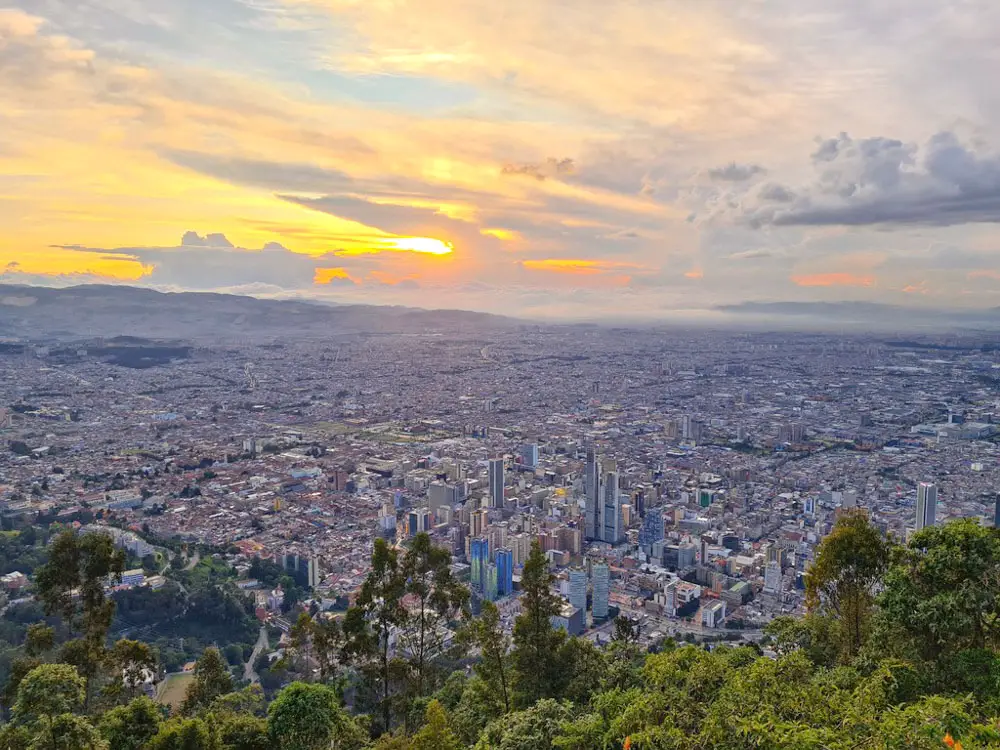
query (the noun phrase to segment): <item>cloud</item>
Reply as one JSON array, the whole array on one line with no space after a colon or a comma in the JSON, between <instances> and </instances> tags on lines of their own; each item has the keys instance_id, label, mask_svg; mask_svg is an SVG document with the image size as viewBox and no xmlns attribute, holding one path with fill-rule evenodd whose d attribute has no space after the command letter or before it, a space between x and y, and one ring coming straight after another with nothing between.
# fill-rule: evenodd
<instances>
[{"instance_id":1,"label":"cloud","mask_svg":"<svg viewBox=\"0 0 1000 750\"><path fill-rule=\"evenodd\" d=\"M722 168L713 168L708 170L709 177L714 180L732 182L740 182L748 180L757 175L767 172L762 166L755 164L742 165L732 162Z\"/></svg>"},{"instance_id":2,"label":"cloud","mask_svg":"<svg viewBox=\"0 0 1000 750\"><path fill-rule=\"evenodd\" d=\"M516 175L529 176L541 181L553 177L572 174L575 170L574 159L568 158L557 159L549 157L545 162L538 164L507 164L503 166L501 172L505 175Z\"/></svg>"},{"instance_id":3,"label":"cloud","mask_svg":"<svg viewBox=\"0 0 1000 750\"><path fill-rule=\"evenodd\" d=\"M856 139L845 133L820 142L811 159L817 171L814 181L793 189L776 183L758 186L743 199L728 198L728 207L753 226L873 226L882 225L951 226L963 224L1000 222L1000 155L964 144L954 133L945 131L935 135L921 148L897 139L879 137Z\"/></svg>"},{"instance_id":4,"label":"cloud","mask_svg":"<svg viewBox=\"0 0 1000 750\"><path fill-rule=\"evenodd\" d=\"M793 275L790 279L799 287L835 287L839 286L852 287L872 287L875 283L875 277L866 275L860 275L844 272L834 272L830 273L824 273L800 275Z\"/></svg>"},{"instance_id":5,"label":"cloud","mask_svg":"<svg viewBox=\"0 0 1000 750\"><path fill-rule=\"evenodd\" d=\"M726 256L729 260L737 260L737 261L762 259L775 257L775 253L769 250L759 249L751 249L732 253Z\"/></svg>"},{"instance_id":6,"label":"cloud","mask_svg":"<svg viewBox=\"0 0 1000 750\"><path fill-rule=\"evenodd\" d=\"M221 233L210 233L202 237L193 231L189 231L184 234L181 242L181 246L188 247L221 248L233 249L234 245Z\"/></svg>"},{"instance_id":7,"label":"cloud","mask_svg":"<svg viewBox=\"0 0 1000 750\"><path fill-rule=\"evenodd\" d=\"M624 270L642 270L642 266L632 263L590 259L576 259L549 258L545 259L530 259L521 261L521 265L526 269L559 273L587 275L591 275Z\"/></svg>"},{"instance_id":8,"label":"cloud","mask_svg":"<svg viewBox=\"0 0 1000 750\"><path fill-rule=\"evenodd\" d=\"M177 165L233 183L261 187L279 192L284 191L330 192L352 186L353 180L345 173L336 169L326 168L310 164L254 159L238 156L223 156L192 151L173 149L168 149L161 152L164 157Z\"/></svg>"},{"instance_id":9,"label":"cloud","mask_svg":"<svg viewBox=\"0 0 1000 750\"><path fill-rule=\"evenodd\" d=\"M315 283L327 283L336 277L324 256L314 257L289 251L277 243L270 243L266 249L256 250L236 247L220 233L209 233L203 236L189 230L178 247L132 247L109 249L66 246L67 249L98 254L104 257L132 263L141 268L139 282L144 285L205 291L264 284L274 288L290 291L309 288Z\"/></svg>"}]
</instances>

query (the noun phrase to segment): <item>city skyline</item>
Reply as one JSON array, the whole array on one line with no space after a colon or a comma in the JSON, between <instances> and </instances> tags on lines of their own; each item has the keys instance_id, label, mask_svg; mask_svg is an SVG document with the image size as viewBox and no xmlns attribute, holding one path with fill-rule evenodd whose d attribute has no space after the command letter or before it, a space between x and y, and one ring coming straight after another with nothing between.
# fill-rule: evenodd
<instances>
[{"instance_id":1,"label":"city skyline","mask_svg":"<svg viewBox=\"0 0 1000 750\"><path fill-rule=\"evenodd\" d=\"M765 302L879 302L928 310L993 308L1000 302L996 223L1000 205L1000 101L987 75L1000 30L1000 10L990 3L910 3L905 15L889 0L842 8L811 1L739 8L723 2L517 3L502 10L488 3L210 0L132 5L111 0L16 0L0 13L0 97L5 113L0 149L0 281L27 284L126 283L166 290L232 291L252 295L471 309L539 319L592 319L624 313L641 320L715 320L717 306Z\"/></svg>"}]
</instances>

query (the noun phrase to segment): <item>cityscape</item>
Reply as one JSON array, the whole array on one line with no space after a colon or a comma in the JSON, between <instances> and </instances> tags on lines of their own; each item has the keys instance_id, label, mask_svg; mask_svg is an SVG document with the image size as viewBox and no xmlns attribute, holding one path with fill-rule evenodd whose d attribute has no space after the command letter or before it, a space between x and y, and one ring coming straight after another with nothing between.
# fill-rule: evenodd
<instances>
[{"instance_id":1,"label":"cityscape","mask_svg":"<svg viewBox=\"0 0 1000 750\"><path fill-rule=\"evenodd\" d=\"M648 646L669 638L754 640L775 616L804 612L804 577L819 545L843 511L862 508L882 533L904 541L917 530L962 517L995 523L999 360L994 337L969 333L898 338L868 335L657 330L521 324L482 332L360 335L329 344L312 339L203 345L152 366L119 363L122 343L139 355L155 343L128 339L6 343L2 379L2 501L4 522L14 528L43 514L108 526L125 546L165 540L226 550L226 560L245 570L255 556L298 570L323 609L354 599L368 572L374 538L403 547L421 531L452 552L455 574L470 585L474 612L482 601L495 602L508 629L519 614L520 574L535 542L555 571L562 608L553 625L606 644L616 615L635 619ZM278 593L249 578L238 582L263 618L290 627ZM162 585L161 576L146 581L140 573L123 585ZM11 592L30 583L23 575L7 584Z\"/></svg>"},{"instance_id":2,"label":"cityscape","mask_svg":"<svg viewBox=\"0 0 1000 750\"><path fill-rule=\"evenodd\" d=\"M0 750L1000 750L1000 87L1000 4L994 0L698 0L3 0L0 16Z\"/></svg>"}]
</instances>

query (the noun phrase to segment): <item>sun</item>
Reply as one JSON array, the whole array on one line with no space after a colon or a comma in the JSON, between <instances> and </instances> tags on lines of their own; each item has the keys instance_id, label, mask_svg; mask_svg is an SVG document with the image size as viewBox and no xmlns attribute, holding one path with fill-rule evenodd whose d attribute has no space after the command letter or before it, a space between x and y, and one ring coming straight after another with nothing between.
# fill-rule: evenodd
<instances>
[{"instance_id":1,"label":"sun","mask_svg":"<svg viewBox=\"0 0 1000 750\"><path fill-rule=\"evenodd\" d=\"M436 255L446 255L450 254L454 251L454 247L451 243L432 238L422 237L404 237L387 240L387 244L397 250L406 251Z\"/></svg>"}]
</instances>

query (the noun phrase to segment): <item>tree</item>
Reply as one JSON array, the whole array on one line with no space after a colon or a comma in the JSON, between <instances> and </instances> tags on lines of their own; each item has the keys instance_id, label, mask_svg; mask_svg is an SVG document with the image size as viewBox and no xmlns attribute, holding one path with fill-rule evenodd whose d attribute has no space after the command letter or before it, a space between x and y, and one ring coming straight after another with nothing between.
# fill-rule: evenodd
<instances>
[{"instance_id":1,"label":"tree","mask_svg":"<svg viewBox=\"0 0 1000 750\"><path fill-rule=\"evenodd\" d=\"M216 698L232 691L233 687L232 678L224 659L217 648L211 647L205 649L202 655L196 663L194 671L194 679L188 687L181 709L181 714L190 715L207 706Z\"/></svg>"},{"instance_id":2,"label":"tree","mask_svg":"<svg viewBox=\"0 0 1000 750\"><path fill-rule=\"evenodd\" d=\"M557 657L560 680L558 695L559 699L582 705L587 704L594 693L600 690L604 680L608 674L608 663L603 652L591 641L580 638L573 637L564 640Z\"/></svg>"},{"instance_id":3,"label":"tree","mask_svg":"<svg viewBox=\"0 0 1000 750\"><path fill-rule=\"evenodd\" d=\"M628 616L620 615L614 620L614 631L612 635L613 640L625 643L637 644L639 640L641 632L641 627L638 621Z\"/></svg>"},{"instance_id":4,"label":"tree","mask_svg":"<svg viewBox=\"0 0 1000 750\"><path fill-rule=\"evenodd\" d=\"M535 542L523 570L521 584L523 593L521 599L522 611L515 622L513 637L514 645L512 657L515 674L515 685L519 705L529 706L543 698L556 696L561 678L558 659L559 650L565 638L565 632L553 628L550 618L560 612L560 600L551 590L553 577L548 568L548 562L539 544Z\"/></svg>"},{"instance_id":5,"label":"tree","mask_svg":"<svg viewBox=\"0 0 1000 750\"><path fill-rule=\"evenodd\" d=\"M27 725L62 714L72 713L82 707L84 699L84 681L75 668L66 664L42 664L28 673L20 683L12 710L12 717L15 723Z\"/></svg>"},{"instance_id":6,"label":"tree","mask_svg":"<svg viewBox=\"0 0 1000 750\"><path fill-rule=\"evenodd\" d=\"M135 640L121 639L116 642L108 654L107 662L112 674L111 680L104 688L104 693L112 698L129 700L137 697L147 680L156 674L157 660L154 651L147 643Z\"/></svg>"},{"instance_id":7,"label":"tree","mask_svg":"<svg viewBox=\"0 0 1000 750\"><path fill-rule=\"evenodd\" d=\"M110 750L108 745L89 721L83 717L72 714L63 714L53 718L50 724L37 735L28 749L32 750Z\"/></svg>"},{"instance_id":8,"label":"tree","mask_svg":"<svg viewBox=\"0 0 1000 750\"><path fill-rule=\"evenodd\" d=\"M217 722L220 739L226 750L269 750L272 746L268 731L266 720L248 714L231 714L213 720Z\"/></svg>"},{"instance_id":9,"label":"tree","mask_svg":"<svg viewBox=\"0 0 1000 750\"><path fill-rule=\"evenodd\" d=\"M453 577L451 570L451 555L447 549L434 545L426 532L417 533L404 561L403 572L406 581L405 592L416 601L416 614L411 620L411 627L404 633L403 642L409 654L414 677L414 691L416 696L424 696L425 684L430 659L439 654L444 640L442 629L442 622L456 618L469 599L469 591Z\"/></svg>"},{"instance_id":10,"label":"tree","mask_svg":"<svg viewBox=\"0 0 1000 750\"><path fill-rule=\"evenodd\" d=\"M107 651L103 641L95 638L77 638L65 642L60 648L58 657L60 662L74 666L85 681L85 705L89 705L92 682L98 677L105 662Z\"/></svg>"},{"instance_id":11,"label":"tree","mask_svg":"<svg viewBox=\"0 0 1000 750\"><path fill-rule=\"evenodd\" d=\"M473 643L480 650L481 658L475 665L475 671L484 684L488 685L499 701L504 713L509 713L511 709L511 691L508 661L508 653L510 649L510 639L501 625L499 611L492 602L485 601L482 606L480 617L471 621L469 631Z\"/></svg>"},{"instance_id":12,"label":"tree","mask_svg":"<svg viewBox=\"0 0 1000 750\"><path fill-rule=\"evenodd\" d=\"M51 544L47 563L36 571L36 587L46 615L59 614L71 633L80 632L82 637L63 646L63 659L78 666L86 681L85 696L89 704L91 682L97 675L106 652L105 640L113 618L115 604L105 596L105 587L108 582L120 581L126 559L124 551L116 549L109 534L92 534L78 535L71 530L58 535Z\"/></svg>"},{"instance_id":13,"label":"tree","mask_svg":"<svg viewBox=\"0 0 1000 750\"><path fill-rule=\"evenodd\" d=\"M370 569L357 598L357 605L349 610L344 622L345 642L344 653L373 679L381 712L384 732L391 730L392 708L391 702L393 677L399 670L399 663L394 661L390 654L391 636L394 629L405 627L410 617L402 602L406 592L406 578L398 557L398 552L383 539L379 538L375 540Z\"/></svg>"},{"instance_id":14,"label":"tree","mask_svg":"<svg viewBox=\"0 0 1000 750\"><path fill-rule=\"evenodd\" d=\"M879 602L887 620L898 628L906 641L925 659L936 660L966 649L996 648L1000 643L1000 536L996 530L980 526L974 519L964 519L949 523L942 527L927 527L913 534L908 545L894 550L892 566L885 578L884 588Z\"/></svg>"},{"instance_id":15,"label":"tree","mask_svg":"<svg viewBox=\"0 0 1000 750\"><path fill-rule=\"evenodd\" d=\"M336 676L339 664L339 655L344 644L343 633L337 621L333 617L319 616L312 620L312 635L313 651L320 670L320 678L325 682Z\"/></svg>"},{"instance_id":16,"label":"tree","mask_svg":"<svg viewBox=\"0 0 1000 750\"><path fill-rule=\"evenodd\" d=\"M787 655L798 649L802 650L813 663L819 666L833 667L841 655L842 640L839 634L839 623L831 617L815 614L808 614L803 617L780 616L773 619L765 628L765 633L771 640L774 650L781 655Z\"/></svg>"},{"instance_id":17,"label":"tree","mask_svg":"<svg viewBox=\"0 0 1000 750\"><path fill-rule=\"evenodd\" d=\"M426 710L424 726L412 737L410 744L410 750L462 750L462 744L451 727L444 707L436 700L431 700Z\"/></svg>"},{"instance_id":18,"label":"tree","mask_svg":"<svg viewBox=\"0 0 1000 750\"><path fill-rule=\"evenodd\" d=\"M215 727L211 723L199 718L189 718L177 717L162 724L158 732L148 743L147 750L223 750Z\"/></svg>"},{"instance_id":19,"label":"tree","mask_svg":"<svg viewBox=\"0 0 1000 750\"><path fill-rule=\"evenodd\" d=\"M104 639L111 622L115 606L105 598L105 585L110 581L120 581L126 559L124 551L116 549L109 534L92 534L78 535L72 531L66 531L57 536L50 546L48 562L37 571L35 584L47 615L59 614L71 630L82 630L85 636L96 641Z\"/></svg>"},{"instance_id":20,"label":"tree","mask_svg":"<svg viewBox=\"0 0 1000 750\"><path fill-rule=\"evenodd\" d=\"M311 664L312 660L311 656L313 636L313 621L310 615L302 611L289 632L289 646L287 650L290 654L292 662L299 661L297 668L294 663L289 665L291 669L298 671L308 681L312 669Z\"/></svg>"},{"instance_id":21,"label":"tree","mask_svg":"<svg viewBox=\"0 0 1000 750\"><path fill-rule=\"evenodd\" d=\"M871 525L864 510L845 511L838 519L833 530L820 544L814 561L806 575L806 590L807 606L812 614L833 616L838 622L841 639L841 658L848 662L856 655L865 641L875 598L875 589L883 577L889 563L889 547L879 531Z\"/></svg>"},{"instance_id":22,"label":"tree","mask_svg":"<svg viewBox=\"0 0 1000 750\"><path fill-rule=\"evenodd\" d=\"M491 723L485 730L477 746L477 750L553 750L553 742L560 734L563 724L571 719L572 713L570 706L550 699L542 699L528 709L508 715Z\"/></svg>"},{"instance_id":23,"label":"tree","mask_svg":"<svg viewBox=\"0 0 1000 750\"><path fill-rule=\"evenodd\" d=\"M21 680L12 712L13 723L26 727L35 739L31 746L71 750L103 747L103 742L94 734L93 727L83 719L72 714L83 706L85 695L85 681L72 666L64 664L44 664L35 668Z\"/></svg>"},{"instance_id":24,"label":"tree","mask_svg":"<svg viewBox=\"0 0 1000 750\"><path fill-rule=\"evenodd\" d=\"M55 644L55 633L54 629L43 622L29 625L26 634L24 646L25 653L31 657L38 657L52 650Z\"/></svg>"},{"instance_id":25,"label":"tree","mask_svg":"<svg viewBox=\"0 0 1000 750\"><path fill-rule=\"evenodd\" d=\"M113 750L141 750L158 732L163 719L162 709L148 697L142 695L125 705L112 708L102 716L98 725L98 731Z\"/></svg>"},{"instance_id":26,"label":"tree","mask_svg":"<svg viewBox=\"0 0 1000 750\"><path fill-rule=\"evenodd\" d=\"M348 748L363 744L363 734L341 707L336 693L325 685L294 682L281 691L268 709L268 732L274 746L287 750L325 750L329 748Z\"/></svg>"}]
</instances>

